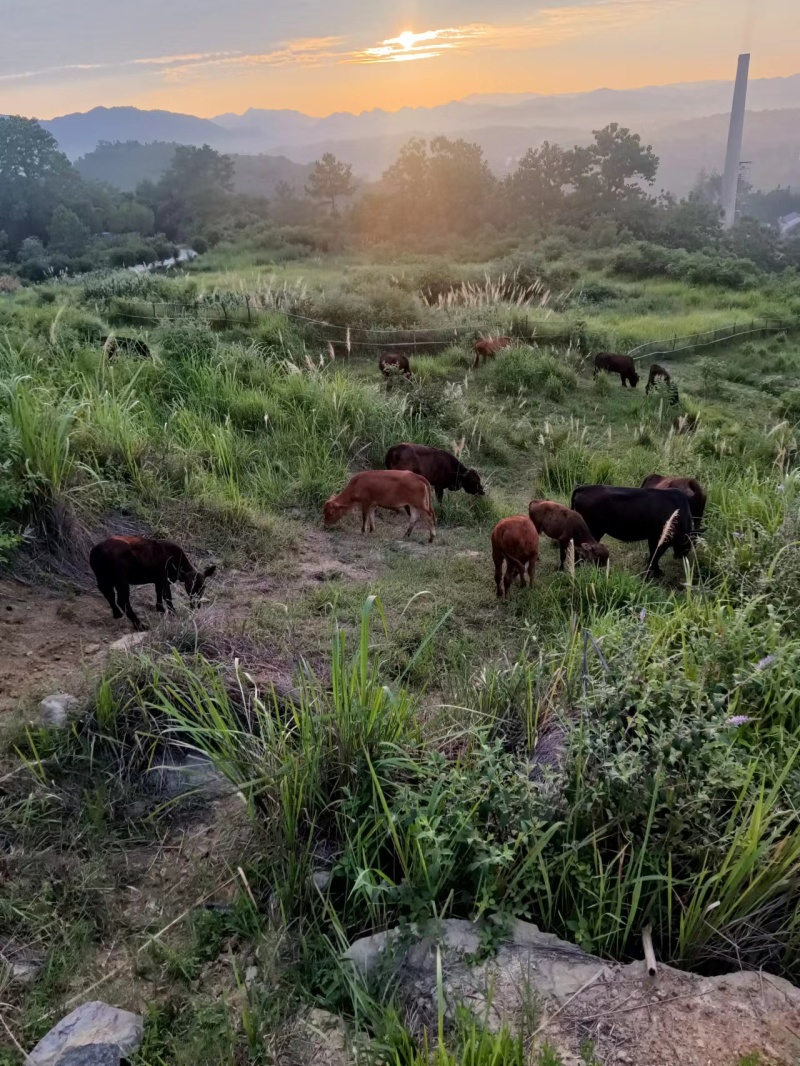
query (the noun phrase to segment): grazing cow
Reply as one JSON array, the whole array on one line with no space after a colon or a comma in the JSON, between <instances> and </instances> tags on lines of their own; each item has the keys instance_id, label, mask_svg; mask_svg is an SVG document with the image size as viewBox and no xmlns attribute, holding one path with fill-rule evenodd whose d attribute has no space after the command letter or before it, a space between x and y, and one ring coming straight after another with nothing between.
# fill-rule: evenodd
<instances>
[{"instance_id":1,"label":"grazing cow","mask_svg":"<svg viewBox=\"0 0 800 1066\"><path fill-rule=\"evenodd\" d=\"M574 544L575 557L598 566L605 566L609 559L609 549L593 537L583 517L575 511L557 503L548 501L534 500L529 504L529 515L538 532L545 535L557 543L560 549L560 570L564 570L564 565L570 542Z\"/></svg>"},{"instance_id":2,"label":"grazing cow","mask_svg":"<svg viewBox=\"0 0 800 1066\"><path fill-rule=\"evenodd\" d=\"M649 371L648 381L645 390L646 394L648 395L660 377L664 382L668 387L671 382L671 377L667 370L662 367L658 364L651 364Z\"/></svg>"},{"instance_id":3,"label":"grazing cow","mask_svg":"<svg viewBox=\"0 0 800 1066\"><path fill-rule=\"evenodd\" d=\"M656 474L652 474L644 479L641 487L659 490L675 489L682 492L688 497L695 530L700 531L707 501L706 495L701 485L695 478L687 477L669 477Z\"/></svg>"},{"instance_id":4,"label":"grazing cow","mask_svg":"<svg viewBox=\"0 0 800 1066\"><path fill-rule=\"evenodd\" d=\"M619 374L623 388L629 383L634 389L639 380L633 359L629 356L610 353L599 353L595 356L594 363L595 370L594 377L601 370L611 373Z\"/></svg>"},{"instance_id":5,"label":"grazing cow","mask_svg":"<svg viewBox=\"0 0 800 1066\"><path fill-rule=\"evenodd\" d=\"M539 536L536 528L527 515L505 518L496 524L491 537L497 597L504 600L515 577L519 576L521 585L525 588L525 574L527 569L529 577L529 585L533 586L536 564L538 560ZM505 576L502 574L505 563Z\"/></svg>"},{"instance_id":6,"label":"grazing cow","mask_svg":"<svg viewBox=\"0 0 800 1066\"><path fill-rule=\"evenodd\" d=\"M400 373L410 381L412 377L409 360L405 355L396 353L387 353L382 355L379 360L379 368L384 377L389 378L394 374Z\"/></svg>"},{"instance_id":7,"label":"grazing cow","mask_svg":"<svg viewBox=\"0 0 800 1066\"><path fill-rule=\"evenodd\" d=\"M414 472L405 470L370 470L356 474L340 494L332 496L324 505L324 526L329 527L337 523L349 512L360 508L362 515L362 533L374 532L374 513L377 507L398 511L408 508L411 521L404 535L408 538L422 516L430 530L429 543L435 539L436 522L431 502L431 486L425 478Z\"/></svg>"},{"instance_id":8,"label":"grazing cow","mask_svg":"<svg viewBox=\"0 0 800 1066\"><path fill-rule=\"evenodd\" d=\"M591 533L598 541L608 535L625 542L648 541L648 571L659 573L658 562L670 546L678 558L685 556L691 548L692 516L687 495L677 490L657 490L649 488L621 488L602 485L576 487L570 506L584 518Z\"/></svg>"},{"instance_id":9,"label":"grazing cow","mask_svg":"<svg viewBox=\"0 0 800 1066\"><path fill-rule=\"evenodd\" d=\"M385 464L388 470L409 470L426 478L435 491L437 502L442 503L444 490L455 491L462 489L468 494L481 496L485 494L479 475L476 470L467 468L453 455L445 450L415 444L403 443L391 447L387 454Z\"/></svg>"},{"instance_id":10,"label":"grazing cow","mask_svg":"<svg viewBox=\"0 0 800 1066\"><path fill-rule=\"evenodd\" d=\"M197 604L204 592L206 579L215 574L216 566L210 566L201 572L194 568L181 548L174 543L135 536L113 536L93 547L89 557L90 565L96 577L99 589L111 606L114 618L121 618L123 611L138 632L147 628L136 615L130 603L130 585L155 584L157 600L156 611L164 614L164 601L169 611L174 610L170 584L181 579L193 605Z\"/></svg>"},{"instance_id":11,"label":"grazing cow","mask_svg":"<svg viewBox=\"0 0 800 1066\"><path fill-rule=\"evenodd\" d=\"M125 337L116 337L111 335L101 338L104 353L109 359L120 352L128 352L144 358L151 358L151 352L149 346L143 341L137 338Z\"/></svg>"},{"instance_id":12,"label":"grazing cow","mask_svg":"<svg viewBox=\"0 0 800 1066\"><path fill-rule=\"evenodd\" d=\"M512 345L514 340L509 337L499 337L495 338L483 338L476 340L473 346L473 350L475 354L475 358L474 369L480 365L481 360L485 361L490 358L494 358L499 351Z\"/></svg>"}]
</instances>

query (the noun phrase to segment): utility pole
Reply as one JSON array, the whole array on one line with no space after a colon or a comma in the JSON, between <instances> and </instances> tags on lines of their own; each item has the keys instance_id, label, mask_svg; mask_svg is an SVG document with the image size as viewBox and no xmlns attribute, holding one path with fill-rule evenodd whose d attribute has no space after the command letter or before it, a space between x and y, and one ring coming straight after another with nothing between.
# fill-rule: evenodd
<instances>
[{"instance_id":1,"label":"utility pole","mask_svg":"<svg viewBox=\"0 0 800 1066\"><path fill-rule=\"evenodd\" d=\"M731 229L735 223L738 187L739 183L741 155L749 73L750 54L741 54L738 59L737 73L734 90L722 190L722 202L725 229Z\"/></svg>"}]
</instances>

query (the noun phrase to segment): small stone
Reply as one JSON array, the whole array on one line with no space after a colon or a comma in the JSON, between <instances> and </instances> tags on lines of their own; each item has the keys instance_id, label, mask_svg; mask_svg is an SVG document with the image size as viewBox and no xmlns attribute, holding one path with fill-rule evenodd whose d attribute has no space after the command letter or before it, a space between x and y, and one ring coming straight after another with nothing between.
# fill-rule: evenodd
<instances>
[{"instance_id":1,"label":"small stone","mask_svg":"<svg viewBox=\"0 0 800 1066\"><path fill-rule=\"evenodd\" d=\"M258 966L248 966L245 972L245 986L249 989L258 977Z\"/></svg>"},{"instance_id":2,"label":"small stone","mask_svg":"<svg viewBox=\"0 0 800 1066\"><path fill-rule=\"evenodd\" d=\"M313 885L318 891L323 892L327 889L333 876L329 870L322 869L312 872L311 879Z\"/></svg>"},{"instance_id":3,"label":"small stone","mask_svg":"<svg viewBox=\"0 0 800 1066\"><path fill-rule=\"evenodd\" d=\"M94 654L100 651L102 646L95 643L85 645L84 652L89 655Z\"/></svg>"},{"instance_id":4,"label":"small stone","mask_svg":"<svg viewBox=\"0 0 800 1066\"><path fill-rule=\"evenodd\" d=\"M85 1003L60 1021L36 1046L27 1058L28 1066L119 1066L123 1058L128 1059L138 1050L143 1038L143 1020L139 1015L113 1007L100 1001Z\"/></svg>"},{"instance_id":5,"label":"small stone","mask_svg":"<svg viewBox=\"0 0 800 1066\"><path fill-rule=\"evenodd\" d=\"M79 700L71 694L62 693L51 695L42 700L39 706L39 724L44 728L60 728L66 724L70 711L79 706Z\"/></svg>"},{"instance_id":6,"label":"small stone","mask_svg":"<svg viewBox=\"0 0 800 1066\"><path fill-rule=\"evenodd\" d=\"M112 643L109 647L110 652L127 652L144 643L148 638L147 632L134 632Z\"/></svg>"}]
</instances>

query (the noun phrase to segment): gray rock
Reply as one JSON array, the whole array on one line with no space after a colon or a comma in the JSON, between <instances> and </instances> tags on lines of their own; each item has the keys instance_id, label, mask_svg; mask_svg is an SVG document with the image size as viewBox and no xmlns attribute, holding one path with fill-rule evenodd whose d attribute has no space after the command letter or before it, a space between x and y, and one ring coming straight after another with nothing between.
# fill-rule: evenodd
<instances>
[{"instance_id":1,"label":"gray rock","mask_svg":"<svg viewBox=\"0 0 800 1066\"><path fill-rule=\"evenodd\" d=\"M60 728L66 725L70 711L79 706L79 700L71 694L62 693L51 695L42 700L39 706L39 724L45 728Z\"/></svg>"},{"instance_id":2,"label":"gray rock","mask_svg":"<svg viewBox=\"0 0 800 1066\"><path fill-rule=\"evenodd\" d=\"M143 1038L143 1020L139 1015L115 1008L99 1000L81 1005L57 1024L36 1046L28 1057L28 1066L119 1066L122 1059L130 1057L139 1047Z\"/></svg>"},{"instance_id":3,"label":"gray rock","mask_svg":"<svg viewBox=\"0 0 800 1066\"><path fill-rule=\"evenodd\" d=\"M342 1019L321 1009L312 1009L297 1025L293 1042L295 1055L309 1066L345 1066L354 1061L350 1051L347 1032Z\"/></svg>"},{"instance_id":4,"label":"gray rock","mask_svg":"<svg viewBox=\"0 0 800 1066\"><path fill-rule=\"evenodd\" d=\"M326 869L314 870L310 877L312 884L318 891L323 892L327 889L331 881L332 877L331 871Z\"/></svg>"},{"instance_id":5,"label":"gray rock","mask_svg":"<svg viewBox=\"0 0 800 1066\"><path fill-rule=\"evenodd\" d=\"M147 641L149 634L146 632L135 632L129 634L110 644L109 651L114 652L128 652L141 645Z\"/></svg>"},{"instance_id":6,"label":"gray rock","mask_svg":"<svg viewBox=\"0 0 800 1066\"><path fill-rule=\"evenodd\" d=\"M194 793L205 799L217 799L235 793L236 789L231 783L216 767L211 759L197 753L191 753L185 758L171 762L166 762L151 771L151 779L158 794L167 800Z\"/></svg>"}]
</instances>

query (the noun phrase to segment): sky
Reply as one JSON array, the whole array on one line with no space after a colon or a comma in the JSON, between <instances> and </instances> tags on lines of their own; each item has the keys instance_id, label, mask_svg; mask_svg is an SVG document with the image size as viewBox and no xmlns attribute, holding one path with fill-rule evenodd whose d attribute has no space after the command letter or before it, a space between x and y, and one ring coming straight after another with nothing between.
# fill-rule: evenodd
<instances>
[{"instance_id":1,"label":"sky","mask_svg":"<svg viewBox=\"0 0 800 1066\"><path fill-rule=\"evenodd\" d=\"M732 78L739 51L752 51L751 77L786 76L800 72L800 0L437 0L196 0L0 0L0 114L16 113L44 119L101 105L167 109L208 117L253 107L297 110L319 116L335 112L437 105L478 93L557 93Z\"/></svg>"}]
</instances>

